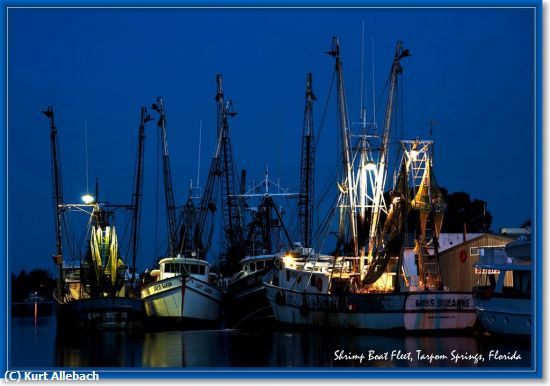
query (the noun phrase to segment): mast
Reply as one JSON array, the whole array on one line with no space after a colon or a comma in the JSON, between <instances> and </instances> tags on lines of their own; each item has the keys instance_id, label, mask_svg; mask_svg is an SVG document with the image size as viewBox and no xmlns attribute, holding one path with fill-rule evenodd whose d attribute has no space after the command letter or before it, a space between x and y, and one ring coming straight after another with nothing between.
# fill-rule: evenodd
<instances>
[{"instance_id":1,"label":"mast","mask_svg":"<svg viewBox=\"0 0 550 386\"><path fill-rule=\"evenodd\" d=\"M136 272L136 263L139 232L139 223L141 211L141 204L143 181L144 146L145 135L144 128L146 123L152 119L147 113L146 107L141 107L141 114L140 125L138 131L138 146L137 159L134 190L132 207L133 211L132 236L132 266L133 272L131 278L131 285L134 281Z\"/></svg>"},{"instance_id":2,"label":"mast","mask_svg":"<svg viewBox=\"0 0 550 386\"><path fill-rule=\"evenodd\" d=\"M240 259L244 252L243 248L242 221L238 199L235 188L237 186L235 173L234 160L229 132L228 117L232 117L237 114L229 109L233 106L231 100L225 101L224 97L221 74L217 74L216 78L217 84L217 92L216 96L217 106L217 118L218 134L221 139L219 171L221 179L221 198L222 210L225 234L228 244L228 254L225 258L232 261L225 261L230 264Z\"/></svg>"},{"instance_id":3,"label":"mast","mask_svg":"<svg viewBox=\"0 0 550 386\"><path fill-rule=\"evenodd\" d=\"M372 258L377 243L378 225L381 208L387 170L387 159L389 148L389 142L394 98L397 81L397 76L403 71L399 60L410 55L408 50L402 48L402 43L398 41L396 47L393 64L391 70L390 83L386 108L382 142L380 152L379 161L377 166L374 190L373 207L370 226L368 257Z\"/></svg>"},{"instance_id":4,"label":"mast","mask_svg":"<svg viewBox=\"0 0 550 386\"><path fill-rule=\"evenodd\" d=\"M356 218L355 213L355 189L353 185L353 167L351 154L349 121L348 120L344 84L342 66L339 54L339 42L337 37L333 37L332 46L332 50L327 53L336 59L335 68L337 75L338 106L340 126L340 133L342 144L342 152L344 180L339 186L344 198L341 208L348 206L350 231L353 250L352 249L353 256L357 256L359 248L358 246ZM341 212L340 221L341 221L339 233L339 244L344 238L343 216Z\"/></svg>"},{"instance_id":5,"label":"mast","mask_svg":"<svg viewBox=\"0 0 550 386\"><path fill-rule=\"evenodd\" d=\"M53 197L55 218L56 240L56 254L53 258L58 270L57 294L58 298L62 296L63 288L63 261L62 238L62 213L63 197L61 175L59 161L59 157L57 139L57 130L54 121L54 111L52 107L48 106L47 110L42 112L50 120L50 138L51 144L52 166L53 192Z\"/></svg>"},{"instance_id":6,"label":"mast","mask_svg":"<svg viewBox=\"0 0 550 386\"><path fill-rule=\"evenodd\" d=\"M205 241L203 238L208 213L212 214L217 210L216 205L213 199L214 195L213 194L218 170L220 147L220 138L218 138L215 151L211 162L207 180L198 210L193 236L193 249L195 249L199 257L204 258L210 245L211 231L209 238Z\"/></svg>"},{"instance_id":7,"label":"mast","mask_svg":"<svg viewBox=\"0 0 550 386\"><path fill-rule=\"evenodd\" d=\"M300 196L298 204L299 212L301 234L303 246L307 248L311 247L312 241L313 210L314 198L314 173L315 153L314 142L313 119L313 102L317 99L313 93L312 86L312 74L308 72L306 84L306 92L305 96L306 102L305 106L302 141L301 162L300 191Z\"/></svg>"},{"instance_id":8,"label":"mast","mask_svg":"<svg viewBox=\"0 0 550 386\"><path fill-rule=\"evenodd\" d=\"M166 126L166 121L162 96L157 98L157 103L152 105L152 109L156 111L161 115L157 124L160 129L160 133L162 141L163 172L164 176L165 199L166 203L168 227L168 241L169 245L168 252L168 256L174 256L175 252L176 238L176 219L174 197L173 193L171 176L169 156L167 141Z\"/></svg>"},{"instance_id":9,"label":"mast","mask_svg":"<svg viewBox=\"0 0 550 386\"><path fill-rule=\"evenodd\" d=\"M197 213L196 221L193 233L193 248L201 258L205 257L210 244L212 233L210 230L207 241L203 238L209 212L212 216L217 210L216 204L214 198L214 192L216 185L217 178L219 175L220 156L222 145L222 135L218 126L216 146L211 162L207 179ZM219 89L215 100L218 101Z\"/></svg>"}]
</instances>

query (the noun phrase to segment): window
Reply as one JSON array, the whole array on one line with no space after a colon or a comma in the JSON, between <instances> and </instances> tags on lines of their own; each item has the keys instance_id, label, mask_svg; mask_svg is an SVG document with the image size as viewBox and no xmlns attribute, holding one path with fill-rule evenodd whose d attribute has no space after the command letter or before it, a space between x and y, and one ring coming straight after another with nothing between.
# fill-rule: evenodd
<instances>
[{"instance_id":1,"label":"window","mask_svg":"<svg viewBox=\"0 0 550 386\"><path fill-rule=\"evenodd\" d=\"M479 250L481 248L477 247L470 247L470 256L478 256L480 255Z\"/></svg>"},{"instance_id":2,"label":"window","mask_svg":"<svg viewBox=\"0 0 550 386\"><path fill-rule=\"evenodd\" d=\"M255 263L251 263L250 266L250 271L251 273L255 271L256 270L256 266Z\"/></svg>"},{"instance_id":3,"label":"window","mask_svg":"<svg viewBox=\"0 0 550 386\"><path fill-rule=\"evenodd\" d=\"M264 261L258 261L257 264L257 269L260 270L264 268Z\"/></svg>"}]
</instances>

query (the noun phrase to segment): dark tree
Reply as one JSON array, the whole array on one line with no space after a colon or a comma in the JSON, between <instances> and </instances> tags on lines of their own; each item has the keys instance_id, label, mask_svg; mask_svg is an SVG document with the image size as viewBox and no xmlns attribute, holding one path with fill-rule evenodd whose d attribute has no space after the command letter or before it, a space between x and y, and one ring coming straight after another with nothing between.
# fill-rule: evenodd
<instances>
[{"instance_id":1,"label":"dark tree","mask_svg":"<svg viewBox=\"0 0 550 386\"><path fill-rule=\"evenodd\" d=\"M12 301L20 301L27 297L30 285L29 276L25 270L22 270L17 277L13 272L11 276L12 292Z\"/></svg>"},{"instance_id":2,"label":"dark tree","mask_svg":"<svg viewBox=\"0 0 550 386\"><path fill-rule=\"evenodd\" d=\"M55 279L53 279L49 271L42 269L35 269L28 273L23 269L17 277L13 272L11 276L12 292L12 301L20 301L35 293L40 296L47 297L51 297L55 286Z\"/></svg>"},{"instance_id":3,"label":"dark tree","mask_svg":"<svg viewBox=\"0 0 550 386\"><path fill-rule=\"evenodd\" d=\"M463 233L465 224L467 233L482 233L490 230L492 222L492 215L486 209L487 202L477 199L471 200L469 194L464 192L456 192L448 195L445 198L448 206L442 228L442 232L451 233ZM444 194L447 193L445 189Z\"/></svg>"}]
</instances>

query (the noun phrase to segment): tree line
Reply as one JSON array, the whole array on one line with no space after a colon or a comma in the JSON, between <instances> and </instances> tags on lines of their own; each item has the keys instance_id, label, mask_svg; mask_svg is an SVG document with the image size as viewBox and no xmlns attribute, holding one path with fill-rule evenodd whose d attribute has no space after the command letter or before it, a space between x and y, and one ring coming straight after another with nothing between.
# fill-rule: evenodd
<instances>
[{"instance_id":1,"label":"tree line","mask_svg":"<svg viewBox=\"0 0 550 386\"><path fill-rule=\"evenodd\" d=\"M42 269L34 269L27 273L24 269L16 276L13 272L11 275L11 284L12 294L11 292L12 301L22 301L34 294L47 298L51 298L56 285L56 281L48 270Z\"/></svg>"}]
</instances>

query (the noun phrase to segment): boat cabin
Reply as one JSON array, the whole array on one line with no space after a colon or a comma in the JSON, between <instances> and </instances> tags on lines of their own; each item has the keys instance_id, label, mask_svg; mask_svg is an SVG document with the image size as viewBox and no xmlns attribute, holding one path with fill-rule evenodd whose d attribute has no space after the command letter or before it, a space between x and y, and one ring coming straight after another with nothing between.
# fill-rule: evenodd
<instances>
[{"instance_id":1,"label":"boat cabin","mask_svg":"<svg viewBox=\"0 0 550 386\"><path fill-rule=\"evenodd\" d=\"M330 256L322 255L314 255L314 250L307 248L297 248L297 249L278 255L275 263L276 269L274 274L271 278L271 284L298 291L315 293L328 292L330 278L334 268L343 268L340 260L335 266L334 259ZM313 255L316 259L310 259Z\"/></svg>"},{"instance_id":2,"label":"boat cabin","mask_svg":"<svg viewBox=\"0 0 550 386\"><path fill-rule=\"evenodd\" d=\"M532 265L530 260L522 260L508 256L506 251L502 248L484 248L480 253L480 260L475 266L475 272L480 275L480 279L476 289L476 295L479 297L489 297L494 293L498 293L511 296L518 296L531 297L531 275Z\"/></svg>"},{"instance_id":3,"label":"boat cabin","mask_svg":"<svg viewBox=\"0 0 550 386\"><path fill-rule=\"evenodd\" d=\"M272 267L274 257L273 253L268 255L264 255L252 256L246 257L239 262L240 270L235 273L231 278L230 283L233 283L241 279L249 276L254 274L258 272L264 272L268 269Z\"/></svg>"},{"instance_id":4,"label":"boat cabin","mask_svg":"<svg viewBox=\"0 0 550 386\"><path fill-rule=\"evenodd\" d=\"M178 255L178 257L168 258L164 258L159 261L159 269L151 271L150 275L155 278L155 281L162 280L172 277L184 275L189 275L207 281L210 273L210 265L207 261L191 258L185 258Z\"/></svg>"}]
</instances>

